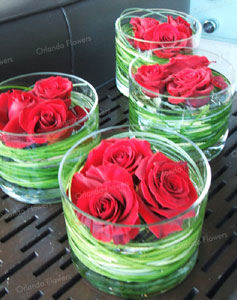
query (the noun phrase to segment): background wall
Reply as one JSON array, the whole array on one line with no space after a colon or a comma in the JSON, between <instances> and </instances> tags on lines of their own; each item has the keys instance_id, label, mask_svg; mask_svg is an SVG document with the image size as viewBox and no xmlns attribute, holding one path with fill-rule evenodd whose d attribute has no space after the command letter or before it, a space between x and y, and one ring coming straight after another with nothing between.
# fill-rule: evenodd
<instances>
[{"instance_id":1,"label":"background wall","mask_svg":"<svg viewBox=\"0 0 237 300\"><path fill-rule=\"evenodd\" d=\"M52 1L44 0L40 1L30 0L21 1L17 0L1 0L0 5L0 81L10 77L26 73L40 71L56 71L70 73L78 75L90 81L93 85L97 86L110 79L115 76L115 67L114 24L116 19L125 8L132 7L146 7L169 8L189 12L190 0L111 0L64 0Z\"/></svg>"},{"instance_id":2,"label":"background wall","mask_svg":"<svg viewBox=\"0 0 237 300\"><path fill-rule=\"evenodd\" d=\"M233 43L237 43L237 0L191 0L190 10L190 14L198 18L202 24L206 21L213 21L217 28L211 33L207 33L203 32L203 37L210 39L220 40Z\"/></svg>"},{"instance_id":3,"label":"background wall","mask_svg":"<svg viewBox=\"0 0 237 300\"><path fill-rule=\"evenodd\" d=\"M214 52L219 53L227 60L232 64L235 70L236 77L237 75L237 9L237 0L191 0L190 7L190 13L199 19L202 24L209 21L213 21L216 28L212 33L206 33L204 29L202 35L203 39L201 41L200 48L208 50ZM237 84L235 84L235 90L237 90Z\"/></svg>"}]
</instances>

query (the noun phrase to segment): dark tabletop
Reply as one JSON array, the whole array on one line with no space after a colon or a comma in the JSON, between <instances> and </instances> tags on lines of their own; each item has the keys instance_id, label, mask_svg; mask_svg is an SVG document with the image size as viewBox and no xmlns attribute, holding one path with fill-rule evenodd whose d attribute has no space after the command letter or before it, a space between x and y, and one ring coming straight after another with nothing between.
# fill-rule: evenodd
<instances>
[{"instance_id":1,"label":"dark tabletop","mask_svg":"<svg viewBox=\"0 0 237 300\"><path fill-rule=\"evenodd\" d=\"M0 299L9 300L35 300L39 299L66 300L120 300L115 297L106 295L97 291L83 280L76 271L71 261L62 209L61 205L33 206L21 203L13 200L0 191L0 251ZM226 146L222 154L211 162L212 172L212 180L202 237L200 244L199 258L192 272L182 284L164 295L149 298L153 300L237 300L237 275L236 271L237 265L236 228L237 193L237 101L235 101L230 121L230 129ZM120 125L128 122L128 100L117 91L113 80L98 90L100 101L100 127L108 127L112 125Z\"/></svg>"}]
</instances>

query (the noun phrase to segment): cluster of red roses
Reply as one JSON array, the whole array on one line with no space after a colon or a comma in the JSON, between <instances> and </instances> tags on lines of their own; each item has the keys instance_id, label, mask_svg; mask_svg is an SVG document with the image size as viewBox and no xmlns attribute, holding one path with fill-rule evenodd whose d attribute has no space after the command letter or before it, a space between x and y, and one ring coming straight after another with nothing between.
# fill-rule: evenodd
<instances>
[{"instance_id":1,"label":"cluster of red roses","mask_svg":"<svg viewBox=\"0 0 237 300\"><path fill-rule=\"evenodd\" d=\"M71 100L72 82L66 78L58 76L54 77L53 76L48 78L37 81L31 91L14 90L3 93L0 94L0 129L1 131L13 134L1 134L1 139L5 144L7 146L17 148L24 148L34 143L41 144L48 143L52 143L70 136L73 130L72 128L64 128L73 124L78 121L86 115L85 111L79 106L71 107ZM56 130L57 132L47 135L43 135L43 133L48 133Z\"/></svg>"},{"instance_id":2,"label":"cluster of red roses","mask_svg":"<svg viewBox=\"0 0 237 300\"><path fill-rule=\"evenodd\" d=\"M135 238L139 232L139 228L130 226L140 224L139 214L147 224L151 224L174 217L184 211L192 205L198 196L196 191L189 177L189 172L187 163L183 162L175 162L170 159L160 152L153 154L149 143L145 140L122 138L124 139L112 139L104 140L95 148L89 154L83 169L73 175L70 191L71 198L74 204L84 212L102 221L92 220L77 212L79 219L90 228L92 235L96 238L105 242L109 242L113 240L114 244L124 244ZM150 231L159 238L165 237L172 232L182 230L182 219L179 219L162 225L149 227ZM186 213L182 218L187 218L193 216L193 211ZM124 225L126 225L121 227L106 223L107 222Z\"/></svg>"},{"instance_id":3,"label":"cluster of red roses","mask_svg":"<svg viewBox=\"0 0 237 300\"><path fill-rule=\"evenodd\" d=\"M173 104L178 104L184 102L193 107L199 107L205 105L210 101L210 97L203 97L210 95L214 88L220 89L224 89L228 86L227 84L222 76L213 76L212 71L208 66L211 62L204 56L178 54L176 57L171 58L167 64L163 64L143 65L138 68L134 78L138 84L149 90L162 95L167 92L168 96L168 101ZM150 92L144 91L145 94L151 97L156 97L158 96ZM192 99L184 99L186 98L194 98Z\"/></svg>"},{"instance_id":4,"label":"cluster of red roses","mask_svg":"<svg viewBox=\"0 0 237 300\"><path fill-rule=\"evenodd\" d=\"M137 41L139 40L130 41L134 47L143 50L150 50L162 48L169 47L170 49L160 50L155 50L153 53L159 57L166 58L172 57L175 53L174 49L171 49L170 47L177 47L176 52L185 47L192 47L191 39L190 38L192 35L192 30L189 23L181 17L174 18L171 16L167 16L167 22L161 23L157 20L153 18L131 18L130 23L132 27L134 35L134 38L139 39L145 41Z\"/></svg>"}]
</instances>

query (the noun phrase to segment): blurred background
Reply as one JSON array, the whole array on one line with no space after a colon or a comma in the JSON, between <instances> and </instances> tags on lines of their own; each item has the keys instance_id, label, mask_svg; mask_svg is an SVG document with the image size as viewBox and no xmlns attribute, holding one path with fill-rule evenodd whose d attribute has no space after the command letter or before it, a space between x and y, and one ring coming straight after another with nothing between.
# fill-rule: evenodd
<instances>
[{"instance_id":1,"label":"blurred background","mask_svg":"<svg viewBox=\"0 0 237 300\"><path fill-rule=\"evenodd\" d=\"M200 49L201 48L218 53L222 54L228 61L232 63L235 69L235 73L237 76L237 8L237 0L190 0L190 13L198 19L201 23L203 27L202 38L200 45ZM237 90L237 86L235 83L235 90Z\"/></svg>"},{"instance_id":2,"label":"blurred background","mask_svg":"<svg viewBox=\"0 0 237 300\"><path fill-rule=\"evenodd\" d=\"M188 12L198 18L203 25L203 38L201 47L215 52L219 51L235 64L237 70L236 52L237 48L237 0L181 0L177 1L169 0L89 0L43 0L39 1L29 0L0 0L0 80L26 73L41 71L56 71L75 74L84 78L97 87L115 76L114 24L116 19L124 9L131 7L151 7L168 8Z\"/></svg>"}]
</instances>

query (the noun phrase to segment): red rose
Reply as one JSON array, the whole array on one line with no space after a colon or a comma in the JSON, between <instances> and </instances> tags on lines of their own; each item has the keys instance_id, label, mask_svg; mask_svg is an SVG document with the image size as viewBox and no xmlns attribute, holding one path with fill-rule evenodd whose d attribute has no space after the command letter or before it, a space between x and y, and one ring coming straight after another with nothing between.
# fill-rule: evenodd
<instances>
[{"instance_id":1,"label":"red rose","mask_svg":"<svg viewBox=\"0 0 237 300\"><path fill-rule=\"evenodd\" d=\"M189 37L186 32L183 31L178 28L166 23L163 23L152 28L152 30L147 31L144 35L144 39L149 41L160 42L151 44L151 49L161 48L160 50L157 50L153 52L159 57L164 58L169 58L173 56L183 48L188 45L186 39ZM169 47L171 49L169 49L161 50L165 47Z\"/></svg>"},{"instance_id":2,"label":"red rose","mask_svg":"<svg viewBox=\"0 0 237 300\"><path fill-rule=\"evenodd\" d=\"M186 55L178 54L177 56L170 59L169 63L165 64L165 68L171 73L173 74L177 73L186 68L199 69L197 68L209 67L207 66L211 63L205 56L191 55Z\"/></svg>"},{"instance_id":3,"label":"red rose","mask_svg":"<svg viewBox=\"0 0 237 300\"><path fill-rule=\"evenodd\" d=\"M154 26L159 25L159 21L155 19L151 18L131 18L130 23L132 26L132 27L134 34L134 38L145 40L144 36L146 32L148 32L154 28ZM148 50L151 48L151 44L146 42L138 41L135 40L133 41L134 45L132 45L136 48L143 50Z\"/></svg>"},{"instance_id":4,"label":"red rose","mask_svg":"<svg viewBox=\"0 0 237 300\"><path fill-rule=\"evenodd\" d=\"M53 99L55 100L50 100L39 103L33 107L25 108L21 113L19 118L19 122L22 128L29 134L46 133L57 130L61 129L74 123L76 119L74 114L69 110L63 100L57 99ZM64 139L70 135L73 129L69 127L69 129L62 130L56 133L53 133L49 136L38 137L34 137L34 141L37 143L54 142L58 140Z\"/></svg>"},{"instance_id":5,"label":"red rose","mask_svg":"<svg viewBox=\"0 0 237 300\"><path fill-rule=\"evenodd\" d=\"M212 83L212 73L209 68L205 68L195 69L187 68L173 75L173 80L167 84L167 90L170 95L182 98L178 99L170 97L168 99L169 103L177 104L183 102L185 102L191 106L195 107L199 107L204 105L208 103L211 97L206 97L202 99L191 99L189 102L185 101L185 97L194 97L209 96L214 87Z\"/></svg>"},{"instance_id":6,"label":"red rose","mask_svg":"<svg viewBox=\"0 0 237 300\"><path fill-rule=\"evenodd\" d=\"M142 65L142 66L138 68L137 72L134 77L135 80L143 87L153 91L157 93L163 94L165 87L165 86L169 79L169 72L165 67L165 65L153 64L155 65ZM156 96L154 94L145 92L148 96L152 97Z\"/></svg>"},{"instance_id":7,"label":"red rose","mask_svg":"<svg viewBox=\"0 0 237 300\"><path fill-rule=\"evenodd\" d=\"M173 16L169 16L167 17L168 21L168 24L170 24L175 27L176 27L181 31L186 32L188 38L189 37L192 35L192 30L190 25L186 20L179 16L176 18L171 17Z\"/></svg>"},{"instance_id":8,"label":"red rose","mask_svg":"<svg viewBox=\"0 0 237 300\"><path fill-rule=\"evenodd\" d=\"M101 220L113 223L127 225L136 225L140 224L138 213L139 208L138 197L133 187L133 181L131 176L125 169L112 165L111 165L97 167L91 166L85 175L79 172L74 174L71 186L71 197L74 204L80 209L86 213ZM138 234L140 228L120 227L102 223L98 221L91 220L79 213L77 213L78 217L85 225L89 227L91 233L95 238L105 242L109 242L113 241L116 244L126 244Z\"/></svg>"},{"instance_id":9,"label":"red rose","mask_svg":"<svg viewBox=\"0 0 237 300\"><path fill-rule=\"evenodd\" d=\"M43 79L40 80L36 82L34 87L33 92L39 97L46 100L55 99L63 99L68 107L70 107L71 102L70 98L72 89L73 88L72 83L72 82L66 78L59 76L53 77L55 76L51 76L51 77Z\"/></svg>"},{"instance_id":10,"label":"red rose","mask_svg":"<svg viewBox=\"0 0 237 300\"><path fill-rule=\"evenodd\" d=\"M113 139L103 140L100 145L93 149L89 154L85 165L81 172L82 172L84 175L91 165L95 166L113 164L117 165L125 169L132 175L133 175L144 157L153 155L151 150L150 145L147 141L133 138L131 139L125 138L123 139Z\"/></svg>"},{"instance_id":11,"label":"red rose","mask_svg":"<svg viewBox=\"0 0 237 300\"><path fill-rule=\"evenodd\" d=\"M137 177L140 179L139 190L140 197L139 202L140 209L139 212L145 222L149 224L162 221L173 217L184 211L190 207L198 197L197 193L189 177L189 173L187 163L183 162L175 162L166 157L164 154L158 152L151 157L148 157L143 160L136 172ZM178 231L182 229L180 222L180 219L171 223L158 226L150 226L150 230L159 238L167 236L170 232Z\"/></svg>"},{"instance_id":12,"label":"red rose","mask_svg":"<svg viewBox=\"0 0 237 300\"><path fill-rule=\"evenodd\" d=\"M0 130L4 130L3 129L7 123L9 119L8 118L8 97L9 93L4 93L0 94Z\"/></svg>"},{"instance_id":13,"label":"red rose","mask_svg":"<svg viewBox=\"0 0 237 300\"><path fill-rule=\"evenodd\" d=\"M39 99L30 92L26 92L19 90L13 90L8 96L8 112L9 120L19 115L23 108L35 105L39 100Z\"/></svg>"},{"instance_id":14,"label":"red rose","mask_svg":"<svg viewBox=\"0 0 237 300\"><path fill-rule=\"evenodd\" d=\"M33 106L28 106L23 109L17 117L11 119L2 130L10 133L23 134L31 134L27 137L20 137L8 135L3 135L3 140L6 146L17 148L23 148L33 143L41 144L46 142L51 143L61 140L68 137L72 132L73 128L68 128L64 130L50 134L40 136L30 136L34 134L47 133L53 131L58 130L75 123L76 119L74 114L69 110L63 100L57 99L53 100L45 101L37 103Z\"/></svg>"}]
</instances>

